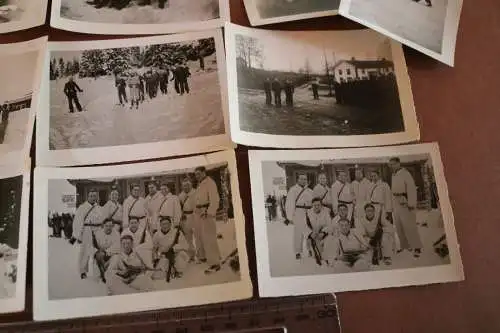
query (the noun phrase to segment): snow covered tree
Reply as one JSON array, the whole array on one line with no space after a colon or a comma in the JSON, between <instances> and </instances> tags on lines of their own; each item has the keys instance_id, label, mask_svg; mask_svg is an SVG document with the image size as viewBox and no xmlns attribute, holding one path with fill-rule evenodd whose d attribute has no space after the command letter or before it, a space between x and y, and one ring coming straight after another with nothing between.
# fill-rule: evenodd
<instances>
[{"instance_id":1,"label":"snow covered tree","mask_svg":"<svg viewBox=\"0 0 500 333\"><path fill-rule=\"evenodd\" d=\"M179 49L179 44L175 43L167 44L152 45L146 48L144 54L143 65L149 67L163 67L167 65L172 65L181 61L180 58L182 58L182 53Z\"/></svg>"},{"instance_id":2,"label":"snow covered tree","mask_svg":"<svg viewBox=\"0 0 500 333\"><path fill-rule=\"evenodd\" d=\"M50 62L50 72L49 77L50 75L50 80L56 80L58 76L57 65L57 63L54 57Z\"/></svg>"},{"instance_id":3,"label":"snow covered tree","mask_svg":"<svg viewBox=\"0 0 500 333\"><path fill-rule=\"evenodd\" d=\"M105 75L106 71L105 51L98 49L96 50L87 50L83 51L80 63L80 68L83 73L83 76L96 78L101 75Z\"/></svg>"},{"instance_id":4,"label":"snow covered tree","mask_svg":"<svg viewBox=\"0 0 500 333\"><path fill-rule=\"evenodd\" d=\"M63 58L59 58L59 70L60 76L63 76L65 72L65 63Z\"/></svg>"},{"instance_id":5,"label":"snow covered tree","mask_svg":"<svg viewBox=\"0 0 500 333\"><path fill-rule=\"evenodd\" d=\"M72 62L68 61L67 63L66 61L65 74L66 76L70 76L73 75L73 71Z\"/></svg>"},{"instance_id":6,"label":"snow covered tree","mask_svg":"<svg viewBox=\"0 0 500 333\"><path fill-rule=\"evenodd\" d=\"M116 48L110 49L105 51L106 55L106 63L107 71L116 75L117 74L122 73L127 70L131 68L130 61L131 56L130 53L130 48Z\"/></svg>"},{"instance_id":7,"label":"snow covered tree","mask_svg":"<svg viewBox=\"0 0 500 333\"><path fill-rule=\"evenodd\" d=\"M80 66L79 61L75 58L73 61L73 73L71 74L76 75L80 72Z\"/></svg>"}]
</instances>

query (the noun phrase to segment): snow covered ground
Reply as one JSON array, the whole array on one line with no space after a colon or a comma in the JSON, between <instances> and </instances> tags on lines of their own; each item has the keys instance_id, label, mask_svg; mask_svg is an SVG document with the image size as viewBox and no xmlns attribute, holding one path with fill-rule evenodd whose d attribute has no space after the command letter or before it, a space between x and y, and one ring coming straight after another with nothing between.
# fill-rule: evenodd
<instances>
[{"instance_id":1,"label":"snow covered ground","mask_svg":"<svg viewBox=\"0 0 500 333\"><path fill-rule=\"evenodd\" d=\"M133 1L125 8L121 10L105 7L97 9L88 1L61 0L61 16L68 19L82 21L108 23L141 24L152 24L182 22L190 22L211 20L219 17L219 0L168 0L166 8L162 9L158 8L158 1L152 0L153 5L143 6L139 6Z\"/></svg>"},{"instance_id":2,"label":"snow covered ground","mask_svg":"<svg viewBox=\"0 0 500 333\"><path fill-rule=\"evenodd\" d=\"M351 5L348 14L380 27L403 38L436 52L441 53L447 7L448 0L432 0L433 7L427 7L424 0L417 3L411 0L351 0Z\"/></svg>"},{"instance_id":3,"label":"snow covered ground","mask_svg":"<svg viewBox=\"0 0 500 333\"><path fill-rule=\"evenodd\" d=\"M48 242L49 256L48 260L49 266L49 299L67 299L71 298L105 296L107 295L107 290L105 284L100 281L98 271L93 271L93 264L89 264L90 272L87 279L81 281L78 270L78 259L79 247L70 245L67 240L59 238L49 238ZM190 263L183 273L183 277L178 279L173 279L169 284L162 280L158 280L154 281L157 290L166 290L188 288L206 285L219 284L238 281L240 278L239 274L234 273L227 264L218 272L208 275L204 275L204 271L209 265ZM230 219L227 224L218 220L217 225L218 233L222 235L222 239L218 239L222 258L226 258L236 247L234 222ZM180 237L180 244L187 248L184 237Z\"/></svg>"},{"instance_id":4,"label":"snow covered ground","mask_svg":"<svg viewBox=\"0 0 500 333\"><path fill-rule=\"evenodd\" d=\"M29 120L30 112L29 114L30 109L21 109L23 110L16 111L9 114L9 122L7 128L6 134L4 138L4 142L0 146L0 154L8 152L17 151L23 149L25 144L27 128L26 128Z\"/></svg>"},{"instance_id":5,"label":"snow covered ground","mask_svg":"<svg viewBox=\"0 0 500 333\"><path fill-rule=\"evenodd\" d=\"M16 266L17 256L14 258L9 258L8 260L0 259L0 299L11 298L15 296L16 290L16 284L12 282L8 275L12 270L12 265Z\"/></svg>"},{"instance_id":6,"label":"snow covered ground","mask_svg":"<svg viewBox=\"0 0 500 333\"><path fill-rule=\"evenodd\" d=\"M324 266L318 266L313 258L304 255L301 260L296 260L293 248L293 225L286 226L281 222L276 221L267 224L268 239L270 240L269 249L271 272L271 276L293 276L323 274L330 274L335 273L332 267ZM449 264L449 258L443 259L434 252L433 243L441 237L444 233L443 226L436 222L436 214L421 210L417 214L417 219L418 227L423 245L422 253L420 258L414 258L412 253L405 251L393 255L392 265L388 266L381 263L379 266L372 266L371 270L387 270L411 268ZM429 225L426 227L420 225L425 222Z\"/></svg>"},{"instance_id":7,"label":"snow covered ground","mask_svg":"<svg viewBox=\"0 0 500 333\"><path fill-rule=\"evenodd\" d=\"M85 91L79 94L80 103L86 112L69 113L68 103L63 91L66 78L50 82L51 91L50 130L50 149L89 148L166 141L224 134L225 131L220 88L215 64L209 61L207 56L207 67L213 67L206 72L191 70L192 75L189 80L190 93L180 96L175 92L173 82L169 82L168 93L151 100L147 97L145 102L140 105L138 110L130 110L128 105L123 107L118 104L118 96L113 77L102 77L95 80L91 78L75 78L75 82ZM197 61L189 65L194 67Z\"/></svg>"}]
</instances>

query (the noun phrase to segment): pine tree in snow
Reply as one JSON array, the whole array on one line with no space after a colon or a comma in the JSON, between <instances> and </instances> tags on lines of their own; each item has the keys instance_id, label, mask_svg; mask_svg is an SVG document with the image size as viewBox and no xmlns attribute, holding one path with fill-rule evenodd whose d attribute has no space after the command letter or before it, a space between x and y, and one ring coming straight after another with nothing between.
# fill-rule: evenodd
<instances>
[{"instance_id":1,"label":"pine tree in snow","mask_svg":"<svg viewBox=\"0 0 500 333\"><path fill-rule=\"evenodd\" d=\"M80 65L79 61L75 58L73 61L73 75L77 75L80 71Z\"/></svg>"},{"instance_id":2,"label":"pine tree in snow","mask_svg":"<svg viewBox=\"0 0 500 333\"><path fill-rule=\"evenodd\" d=\"M59 58L59 73L61 77L64 75L65 71L65 63L63 58Z\"/></svg>"},{"instance_id":3,"label":"pine tree in snow","mask_svg":"<svg viewBox=\"0 0 500 333\"><path fill-rule=\"evenodd\" d=\"M83 76L88 77L92 77L96 78L101 75L106 75L106 61L105 52L102 50L96 49L98 50L87 50L83 51L80 63L80 68Z\"/></svg>"},{"instance_id":4,"label":"pine tree in snow","mask_svg":"<svg viewBox=\"0 0 500 333\"><path fill-rule=\"evenodd\" d=\"M116 48L110 49L105 51L106 54L105 59L106 63L107 71L116 75L125 71L129 70L131 67L130 62L131 56L130 51L131 53L131 48Z\"/></svg>"}]
</instances>

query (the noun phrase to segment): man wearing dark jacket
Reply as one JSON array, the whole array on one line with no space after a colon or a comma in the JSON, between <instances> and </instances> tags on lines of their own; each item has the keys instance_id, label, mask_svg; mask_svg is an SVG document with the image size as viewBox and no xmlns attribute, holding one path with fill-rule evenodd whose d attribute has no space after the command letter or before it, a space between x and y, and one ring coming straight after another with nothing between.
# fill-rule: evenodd
<instances>
[{"instance_id":1,"label":"man wearing dark jacket","mask_svg":"<svg viewBox=\"0 0 500 333\"><path fill-rule=\"evenodd\" d=\"M126 91L126 83L125 79L121 76L117 75L115 84L117 88L118 92L119 101L120 105L124 106L124 103L128 103Z\"/></svg>"},{"instance_id":2,"label":"man wearing dark jacket","mask_svg":"<svg viewBox=\"0 0 500 333\"><path fill-rule=\"evenodd\" d=\"M274 79L272 83L272 89L274 93L275 106L278 108L282 107L281 106L281 98L282 86L278 78L274 78Z\"/></svg>"},{"instance_id":3,"label":"man wearing dark jacket","mask_svg":"<svg viewBox=\"0 0 500 333\"><path fill-rule=\"evenodd\" d=\"M288 78L285 82L284 87L286 98L286 105L290 107L294 106L293 105L293 101L294 87L293 82L289 79Z\"/></svg>"},{"instance_id":4,"label":"man wearing dark jacket","mask_svg":"<svg viewBox=\"0 0 500 333\"><path fill-rule=\"evenodd\" d=\"M266 105L272 105L272 92L271 81L269 77L267 77L264 82L264 89L266 97Z\"/></svg>"},{"instance_id":5,"label":"man wearing dark jacket","mask_svg":"<svg viewBox=\"0 0 500 333\"><path fill-rule=\"evenodd\" d=\"M64 94L67 96L69 107L70 114L74 112L73 103L74 102L77 109L80 113L82 110L82 108L79 101L78 97L77 92L83 92L83 91L74 81L73 77L70 77L68 82L65 84L64 89Z\"/></svg>"}]
</instances>

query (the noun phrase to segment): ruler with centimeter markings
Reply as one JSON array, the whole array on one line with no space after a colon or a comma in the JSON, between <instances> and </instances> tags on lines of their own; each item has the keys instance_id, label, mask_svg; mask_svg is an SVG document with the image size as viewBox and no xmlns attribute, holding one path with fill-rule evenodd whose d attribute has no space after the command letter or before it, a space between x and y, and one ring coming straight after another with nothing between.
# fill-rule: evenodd
<instances>
[{"instance_id":1,"label":"ruler with centimeter markings","mask_svg":"<svg viewBox=\"0 0 500 333\"><path fill-rule=\"evenodd\" d=\"M316 333L340 333L340 328L336 301L335 296L328 294L321 295L250 300L198 307L193 307L132 314L62 321L0 324L0 332L5 333L152 333L301 333L307 332Z\"/></svg>"}]
</instances>

